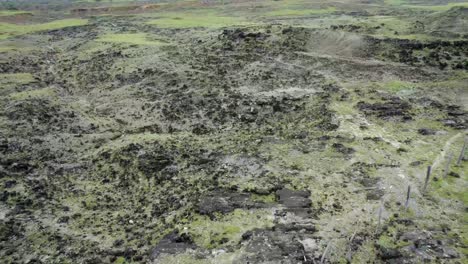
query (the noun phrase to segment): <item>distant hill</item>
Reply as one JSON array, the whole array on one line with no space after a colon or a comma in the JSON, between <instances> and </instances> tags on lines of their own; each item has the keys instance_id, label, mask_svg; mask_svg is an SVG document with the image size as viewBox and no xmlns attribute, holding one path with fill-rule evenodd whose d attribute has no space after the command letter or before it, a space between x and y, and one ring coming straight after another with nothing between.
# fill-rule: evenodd
<instances>
[{"instance_id":1,"label":"distant hill","mask_svg":"<svg viewBox=\"0 0 468 264\"><path fill-rule=\"evenodd\" d=\"M468 7L455 7L443 12L438 12L427 17L425 21L427 31L435 33L441 33L445 32L447 33L464 34L468 34Z\"/></svg>"}]
</instances>

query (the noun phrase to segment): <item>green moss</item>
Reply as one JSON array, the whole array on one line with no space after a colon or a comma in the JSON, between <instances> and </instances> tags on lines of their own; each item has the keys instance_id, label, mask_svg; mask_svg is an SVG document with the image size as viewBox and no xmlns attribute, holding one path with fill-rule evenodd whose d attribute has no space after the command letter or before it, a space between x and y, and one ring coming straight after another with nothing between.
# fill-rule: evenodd
<instances>
[{"instance_id":1,"label":"green moss","mask_svg":"<svg viewBox=\"0 0 468 264\"><path fill-rule=\"evenodd\" d=\"M385 0L385 2L384 0L385 4L390 5L401 5L405 3L407 1L403 0Z\"/></svg>"},{"instance_id":2,"label":"green moss","mask_svg":"<svg viewBox=\"0 0 468 264\"><path fill-rule=\"evenodd\" d=\"M374 242L372 241L366 241L358 250L358 251L354 253L352 259L351 263L375 263L375 256L377 255L375 251Z\"/></svg>"},{"instance_id":3,"label":"green moss","mask_svg":"<svg viewBox=\"0 0 468 264\"><path fill-rule=\"evenodd\" d=\"M265 14L267 16L303 16L314 15L327 14L332 13L336 11L336 7L327 7L329 8L321 9L284 9L272 11Z\"/></svg>"},{"instance_id":4,"label":"green moss","mask_svg":"<svg viewBox=\"0 0 468 264\"><path fill-rule=\"evenodd\" d=\"M55 92L53 88L44 88L42 89L32 90L26 91L10 94L10 98L14 100L22 100L34 98L42 98L51 97L55 96Z\"/></svg>"},{"instance_id":5,"label":"green moss","mask_svg":"<svg viewBox=\"0 0 468 264\"><path fill-rule=\"evenodd\" d=\"M0 74L0 96L6 96L16 92L25 89L21 86L36 82L35 78L29 73L15 73L13 74ZM13 100L15 98L9 97ZM20 96L21 98L21 94L17 94Z\"/></svg>"},{"instance_id":6,"label":"green moss","mask_svg":"<svg viewBox=\"0 0 468 264\"><path fill-rule=\"evenodd\" d=\"M357 113L358 112L356 108L355 109L354 104L346 101L333 101L330 106L330 109L334 111L339 115L353 115Z\"/></svg>"},{"instance_id":7,"label":"green moss","mask_svg":"<svg viewBox=\"0 0 468 264\"><path fill-rule=\"evenodd\" d=\"M16 84L27 84L35 81L34 77L29 73L14 73L10 74L0 74L0 83L3 87L3 85Z\"/></svg>"},{"instance_id":8,"label":"green moss","mask_svg":"<svg viewBox=\"0 0 468 264\"><path fill-rule=\"evenodd\" d=\"M410 8L427 10L432 11L446 11L452 8L457 7L468 7L468 3L449 3L445 5L403 5L404 8Z\"/></svg>"},{"instance_id":9,"label":"green moss","mask_svg":"<svg viewBox=\"0 0 468 264\"><path fill-rule=\"evenodd\" d=\"M0 39L5 39L14 36L26 34L41 31L59 29L67 27L78 26L86 25L89 21L85 19L63 19L61 20L56 20L48 23L23 25L7 23L0 23Z\"/></svg>"},{"instance_id":10,"label":"green moss","mask_svg":"<svg viewBox=\"0 0 468 264\"><path fill-rule=\"evenodd\" d=\"M155 45L153 46L164 45L168 43L162 41L156 40L152 40L148 38L148 34L142 33L123 33L119 34L107 34L102 36L97 39L97 41L103 42L114 43L123 43L139 45Z\"/></svg>"},{"instance_id":11,"label":"green moss","mask_svg":"<svg viewBox=\"0 0 468 264\"><path fill-rule=\"evenodd\" d=\"M195 27L214 28L225 27L235 25L245 25L249 24L245 18L239 17L222 16L210 11L203 13L193 13L189 14L185 13L168 13L164 14L158 19L152 20L148 22L148 24L155 25L162 28L197 28Z\"/></svg>"},{"instance_id":12,"label":"green moss","mask_svg":"<svg viewBox=\"0 0 468 264\"><path fill-rule=\"evenodd\" d=\"M158 263L163 264L172 264L176 263L179 264L209 264L213 263L212 261L204 259L199 259L192 255L188 254L179 254L177 255L168 255L164 256L160 259L158 259Z\"/></svg>"},{"instance_id":13,"label":"green moss","mask_svg":"<svg viewBox=\"0 0 468 264\"><path fill-rule=\"evenodd\" d=\"M445 179L439 178L439 181L431 181L431 189L436 193L442 197L459 201L466 205L468 204L468 193L463 186L462 182L468 180L467 178L462 181L459 179L455 179L449 176Z\"/></svg>"},{"instance_id":14,"label":"green moss","mask_svg":"<svg viewBox=\"0 0 468 264\"><path fill-rule=\"evenodd\" d=\"M192 237L197 245L209 249L217 248L236 244L240 241L242 234L249 230L256 228L262 228L271 227L273 224L273 218L271 212L264 210L248 211L237 209L233 212L225 215L219 215L215 221L206 216L196 216L194 220L184 228L180 228L187 231Z\"/></svg>"},{"instance_id":15,"label":"green moss","mask_svg":"<svg viewBox=\"0 0 468 264\"><path fill-rule=\"evenodd\" d=\"M0 17L3 16L22 15L20 14L32 14L31 12L19 10L0 10Z\"/></svg>"},{"instance_id":16,"label":"green moss","mask_svg":"<svg viewBox=\"0 0 468 264\"><path fill-rule=\"evenodd\" d=\"M388 90L392 92L401 92L405 90L410 90L414 89L415 86L416 85L410 82L407 82L396 80L393 81L391 81L384 83L382 85L385 90Z\"/></svg>"},{"instance_id":17,"label":"green moss","mask_svg":"<svg viewBox=\"0 0 468 264\"><path fill-rule=\"evenodd\" d=\"M383 236L380 236L377 242L378 245L383 247L386 248L395 248L397 247L392 237L385 235L381 235Z\"/></svg>"},{"instance_id":18,"label":"green moss","mask_svg":"<svg viewBox=\"0 0 468 264\"><path fill-rule=\"evenodd\" d=\"M80 2L98 3L123 3L134 2L134 0L82 0Z\"/></svg>"},{"instance_id":19,"label":"green moss","mask_svg":"<svg viewBox=\"0 0 468 264\"><path fill-rule=\"evenodd\" d=\"M122 264L126 263L126 259L123 257L118 257L114 262L114 264Z\"/></svg>"},{"instance_id":20,"label":"green moss","mask_svg":"<svg viewBox=\"0 0 468 264\"><path fill-rule=\"evenodd\" d=\"M27 51L34 50L34 48L30 47L23 47L12 45L5 45L0 47L0 53L14 51Z\"/></svg>"},{"instance_id":21,"label":"green moss","mask_svg":"<svg viewBox=\"0 0 468 264\"><path fill-rule=\"evenodd\" d=\"M276 199L274 194L264 195L252 194L251 199L255 202L270 203L275 203Z\"/></svg>"},{"instance_id":22,"label":"green moss","mask_svg":"<svg viewBox=\"0 0 468 264\"><path fill-rule=\"evenodd\" d=\"M133 143L145 144L155 142L164 142L172 138L177 137L181 137L181 140L183 140L183 137L187 135L186 133L179 133L167 134L145 133L139 134L133 134L121 136L120 138L111 141L107 144L104 145L96 151L95 155L99 156L101 153L101 151L111 150L112 151L116 151L129 145Z\"/></svg>"}]
</instances>

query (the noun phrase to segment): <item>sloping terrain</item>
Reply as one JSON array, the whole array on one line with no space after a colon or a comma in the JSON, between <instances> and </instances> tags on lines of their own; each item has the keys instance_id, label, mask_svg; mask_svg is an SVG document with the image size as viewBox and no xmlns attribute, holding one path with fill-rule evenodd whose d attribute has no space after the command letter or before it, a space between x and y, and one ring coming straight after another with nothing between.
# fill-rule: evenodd
<instances>
[{"instance_id":1,"label":"sloping terrain","mask_svg":"<svg viewBox=\"0 0 468 264\"><path fill-rule=\"evenodd\" d=\"M42 13L40 3L19 3L17 7L33 13L18 20L19 11L5 11L7 18L0 18L0 259L2 263L429 263L466 263L467 246L467 163L466 152L468 109L468 27L464 27L467 2L439 1L420 3L416 1L283 1L214 1L162 3L156 8L145 8L140 2L58 3L54 12Z\"/></svg>"}]
</instances>

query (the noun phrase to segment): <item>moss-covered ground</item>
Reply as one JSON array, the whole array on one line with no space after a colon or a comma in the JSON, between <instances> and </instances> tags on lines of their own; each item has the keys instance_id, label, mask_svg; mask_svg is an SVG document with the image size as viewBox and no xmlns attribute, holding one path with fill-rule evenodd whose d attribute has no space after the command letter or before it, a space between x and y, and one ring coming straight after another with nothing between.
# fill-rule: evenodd
<instances>
[{"instance_id":1,"label":"moss-covered ground","mask_svg":"<svg viewBox=\"0 0 468 264\"><path fill-rule=\"evenodd\" d=\"M465 263L467 251L467 147L461 152L467 138L468 106L467 3L458 1L310 1L298 0L266 1L174 1L162 3L125 1L49 1L47 11L38 3L6 1L0 11L0 263L397 263ZM429 165L432 171L426 184L426 173Z\"/></svg>"}]
</instances>

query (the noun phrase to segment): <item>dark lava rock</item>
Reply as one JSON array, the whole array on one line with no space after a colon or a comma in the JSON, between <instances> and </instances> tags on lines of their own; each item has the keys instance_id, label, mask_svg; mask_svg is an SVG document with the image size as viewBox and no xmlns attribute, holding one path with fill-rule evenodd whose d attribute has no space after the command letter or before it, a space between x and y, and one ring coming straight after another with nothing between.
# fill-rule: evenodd
<instances>
[{"instance_id":1,"label":"dark lava rock","mask_svg":"<svg viewBox=\"0 0 468 264\"><path fill-rule=\"evenodd\" d=\"M447 106L447 114L451 116L462 116L466 114L466 112L462 110L460 106L456 105L451 105Z\"/></svg>"},{"instance_id":2,"label":"dark lava rock","mask_svg":"<svg viewBox=\"0 0 468 264\"><path fill-rule=\"evenodd\" d=\"M124 244L124 240L120 239L118 239L114 241L113 246L114 247L119 247L123 245Z\"/></svg>"},{"instance_id":3,"label":"dark lava rock","mask_svg":"<svg viewBox=\"0 0 468 264\"><path fill-rule=\"evenodd\" d=\"M467 123L466 119L461 118L457 118L455 119L446 119L440 121L446 126L448 126L457 129L464 129L467 127L466 124Z\"/></svg>"},{"instance_id":4,"label":"dark lava rock","mask_svg":"<svg viewBox=\"0 0 468 264\"><path fill-rule=\"evenodd\" d=\"M309 191L294 191L289 189L283 188L285 189L278 190L276 193L277 200L283 205L286 207L291 208L306 208L311 206L310 193Z\"/></svg>"},{"instance_id":5,"label":"dark lava rock","mask_svg":"<svg viewBox=\"0 0 468 264\"><path fill-rule=\"evenodd\" d=\"M284 230L277 230L257 229L252 231L246 236L248 240L244 242L245 244L246 252L250 253L243 256L239 263L304 263L304 257L309 260L313 260L313 256L306 256L303 244L300 242L296 232L289 233L285 233Z\"/></svg>"},{"instance_id":6,"label":"dark lava rock","mask_svg":"<svg viewBox=\"0 0 468 264\"><path fill-rule=\"evenodd\" d=\"M369 200L379 200L385 193L386 192L382 189L371 189L373 190L368 190L366 194L366 199Z\"/></svg>"},{"instance_id":7,"label":"dark lava rock","mask_svg":"<svg viewBox=\"0 0 468 264\"><path fill-rule=\"evenodd\" d=\"M157 246L152 249L150 253L150 257L152 260L156 259L159 255L164 254L175 254L182 253L189 249L195 249L196 247L189 236L185 234L180 235L175 231L165 236L160 242L159 242Z\"/></svg>"},{"instance_id":8,"label":"dark lava rock","mask_svg":"<svg viewBox=\"0 0 468 264\"><path fill-rule=\"evenodd\" d=\"M412 242L412 245L407 248L409 251L423 257L425 259L430 259L434 260L441 259L449 259L458 258L459 254L453 249L449 245L454 242L447 240L441 240L435 239L431 233L429 232L414 231L402 234L400 239L407 242Z\"/></svg>"},{"instance_id":9,"label":"dark lava rock","mask_svg":"<svg viewBox=\"0 0 468 264\"><path fill-rule=\"evenodd\" d=\"M340 143L334 143L332 146L335 150L346 155L349 155L354 153L356 151L352 148L347 147Z\"/></svg>"},{"instance_id":10,"label":"dark lava rock","mask_svg":"<svg viewBox=\"0 0 468 264\"><path fill-rule=\"evenodd\" d=\"M399 250L390 248L380 247L379 251L379 255L382 260L386 260L399 258L402 257L402 253Z\"/></svg>"},{"instance_id":11,"label":"dark lava rock","mask_svg":"<svg viewBox=\"0 0 468 264\"><path fill-rule=\"evenodd\" d=\"M58 223L65 223L65 224L69 222L70 217L68 216L63 216L59 218L57 222Z\"/></svg>"},{"instance_id":12,"label":"dark lava rock","mask_svg":"<svg viewBox=\"0 0 468 264\"><path fill-rule=\"evenodd\" d=\"M420 128L422 129L418 129L418 133L422 135L435 135L436 133L436 131L431 129L425 128Z\"/></svg>"},{"instance_id":13,"label":"dark lava rock","mask_svg":"<svg viewBox=\"0 0 468 264\"><path fill-rule=\"evenodd\" d=\"M237 208L248 208L257 207L260 205L250 201L250 194L242 193L231 193L228 191L223 192L219 191L201 199L198 206L198 211L200 214L211 215L216 212L224 213L228 213L232 211Z\"/></svg>"},{"instance_id":14,"label":"dark lava rock","mask_svg":"<svg viewBox=\"0 0 468 264\"><path fill-rule=\"evenodd\" d=\"M4 188L10 188L16 185L18 183L14 180L9 180L4 183Z\"/></svg>"},{"instance_id":15,"label":"dark lava rock","mask_svg":"<svg viewBox=\"0 0 468 264\"><path fill-rule=\"evenodd\" d=\"M199 204L199 210L198 208L199 213L204 214L211 214L215 212L227 213L233 211L234 209L226 197L218 197L214 196L216 197L209 197L203 198Z\"/></svg>"},{"instance_id":16,"label":"dark lava rock","mask_svg":"<svg viewBox=\"0 0 468 264\"><path fill-rule=\"evenodd\" d=\"M295 224L277 224L274 228L275 231L287 232L291 232L293 231L298 232L302 230L304 230L308 232L313 232L317 231L316 227L314 225L308 224L299 224L293 223Z\"/></svg>"},{"instance_id":17,"label":"dark lava rock","mask_svg":"<svg viewBox=\"0 0 468 264\"><path fill-rule=\"evenodd\" d=\"M357 107L366 114L371 115L375 115L380 118L397 117L401 117L405 120L410 120L411 118L410 113L409 115L409 110L411 110L411 105L407 102L400 99L396 97L393 97L383 102L375 103L368 103L360 101L357 105Z\"/></svg>"}]
</instances>

